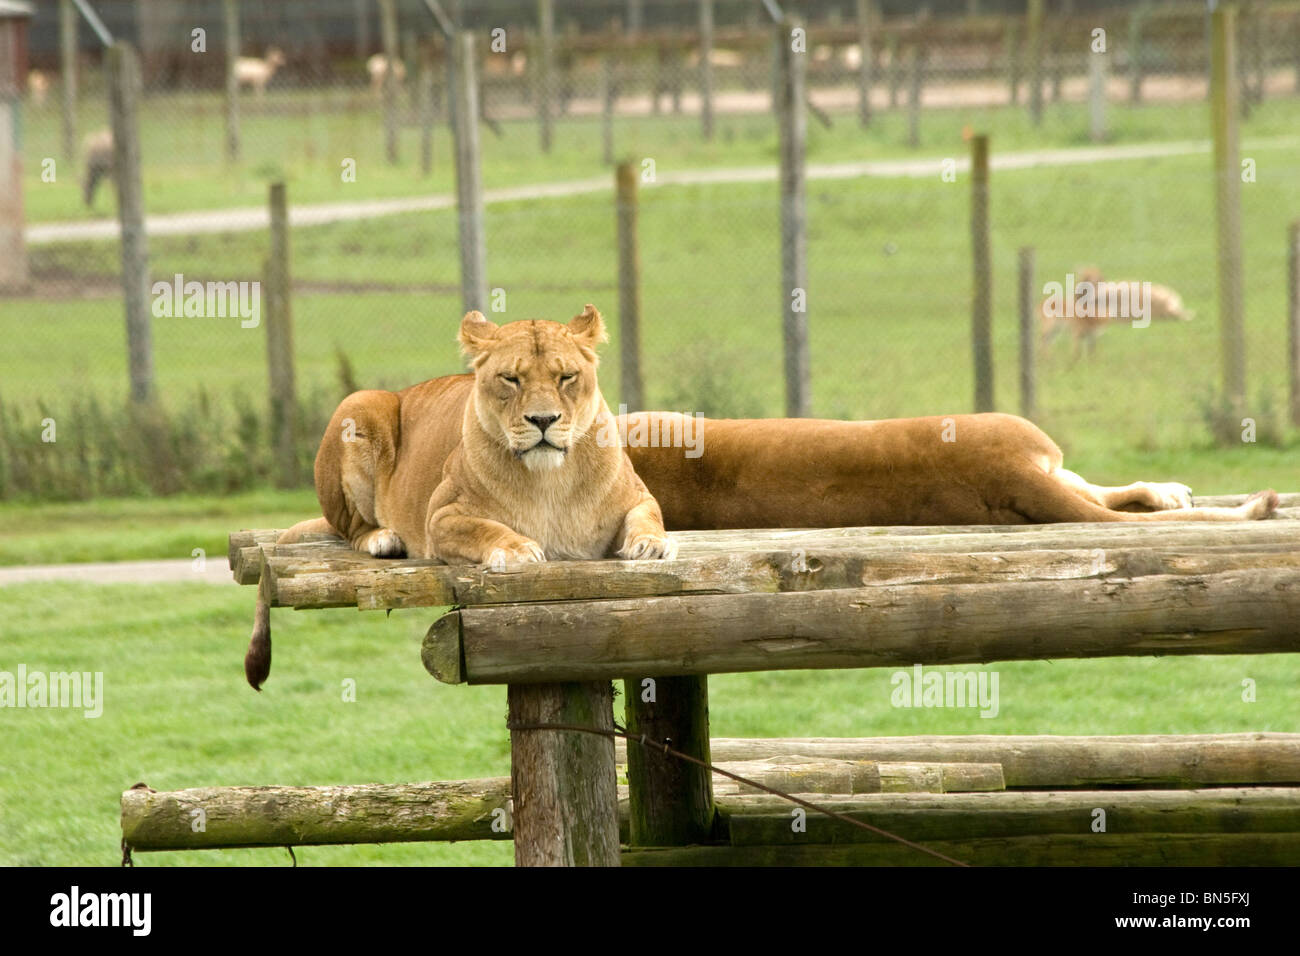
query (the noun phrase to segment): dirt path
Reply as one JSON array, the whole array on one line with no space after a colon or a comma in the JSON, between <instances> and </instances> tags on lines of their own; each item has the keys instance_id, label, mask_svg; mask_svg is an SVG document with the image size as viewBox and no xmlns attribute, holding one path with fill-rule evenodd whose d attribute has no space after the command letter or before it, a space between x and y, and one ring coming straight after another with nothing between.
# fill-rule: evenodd
<instances>
[{"instance_id":1,"label":"dirt path","mask_svg":"<svg viewBox=\"0 0 1300 956\"><path fill-rule=\"evenodd\" d=\"M235 585L226 560L207 560L202 572L195 570L192 559L42 565L0 568L0 587L42 581L76 581L99 584L191 582L219 585Z\"/></svg>"},{"instance_id":2,"label":"dirt path","mask_svg":"<svg viewBox=\"0 0 1300 956\"><path fill-rule=\"evenodd\" d=\"M1027 169L1209 153L1209 141L1174 141L1161 143L1048 149L994 155L989 163L993 170ZM290 208L290 225L301 227L344 221L368 220L406 213L455 208L455 197L447 193L423 196L299 205ZM262 230L269 226L266 207L243 207L148 216L145 229L150 236L205 234ZM918 178L941 175L945 157L808 164L808 180L829 180L867 177ZM612 177L606 177L485 190L486 204L603 193L611 189ZM25 231L28 245L117 238L120 224L114 219L32 224ZM659 172L656 186L775 182L777 168L765 166ZM1287 145L1300 142L1295 136L1255 141L1256 146ZM969 168L968 157L954 157L958 173Z\"/></svg>"}]
</instances>

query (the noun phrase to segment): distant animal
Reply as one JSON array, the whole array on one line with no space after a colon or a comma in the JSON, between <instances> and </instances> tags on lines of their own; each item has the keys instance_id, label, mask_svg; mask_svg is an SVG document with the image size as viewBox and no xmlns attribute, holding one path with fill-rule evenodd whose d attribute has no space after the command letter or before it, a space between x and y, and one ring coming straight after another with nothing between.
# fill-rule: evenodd
<instances>
[{"instance_id":1,"label":"distant animal","mask_svg":"<svg viewBox=\"0 0 1300 956\"><path fill-rule=\"evenodd\" d=\"M93 206L95 195L100 181L114 175L114 143L111 129L103 128L87 135L83 141L83 154L85 158L85 170L83 180L83 200L87 207Z\"/></svg>"},{"instance_id":2,"label":"distant animal","mask_svg":"<svg viewBox=\"0 0 1300 956\"><path fill-rule=\"evenodd\" d=\"M265 58L245 57L238 57L235 64L235 75L240 88L248 87L256 92L259 98L265 94L266 86L275 73L286 61L282 52L276 47L268 47Z\"/></svg>"},{"instance_id":3,"label":"distant animal","mask_svg":"<svg viewBox=\"0 0 1300 956\"><path fill-rule=\"evenodd\" d=\"M372 92L378 94L382 89L384 81L388 73L389 64L387 56L382 53L376 53L369 58L366 63L367 71L370 77ZM394 59L392 74L397 85L401 85L405 79L407 69L400 59Z\"/></svg>"},{"instance_id":4,"label":"distant animal","mask_svg":"<svg viewBox=\"0 0 1300 956\"><path fill-rule=\"evenodd\" d=\"M29 72L27 81L30 98L33 105L39 107L44 105L46 101L50 84L49 78L42 71L34 69Z\"/></svg>"},{"instance_id":5,"label":"distant animal","mask_svg":"<svg viewBox=\"0 0 1300 956\"><path fill-rule=\"evenodd\" d=\"M1039 308L1042 337L1045 345L1049 345L1067 328L1074 334L1076 360L1084 347L1090 354L1100 333L1111 323L1147 319L1191 321L1195 313L1186 308L1180 295L1170 287L1137 280L1106 280L1096 268L1080 270L1072 285L1068 281L1060 294L1053 292L1044 297Z\"/></svg>"}]
</instances>

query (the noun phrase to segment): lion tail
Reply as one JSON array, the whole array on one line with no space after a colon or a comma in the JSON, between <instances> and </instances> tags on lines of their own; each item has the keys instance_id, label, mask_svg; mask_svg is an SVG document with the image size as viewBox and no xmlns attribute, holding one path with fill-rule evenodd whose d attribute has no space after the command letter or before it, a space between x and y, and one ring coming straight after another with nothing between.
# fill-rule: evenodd
<instances>
[{"instance_id":1,"label":"lion tail","mask_svg":"<svg viewBox=\"0 0 1300 956\"><path fill-rule=\"evenodd\" d=\"M247 652L244 661L246 679L252 688L260 692L260 686L268 679L271 666L272 653L270 619L271 587L270 579L264 568L259 581L254 623ZM310 533L338 534L324 516L299 522L282 533L276 540L276 545L297 543Z\"/></svg>"}]
</instances>

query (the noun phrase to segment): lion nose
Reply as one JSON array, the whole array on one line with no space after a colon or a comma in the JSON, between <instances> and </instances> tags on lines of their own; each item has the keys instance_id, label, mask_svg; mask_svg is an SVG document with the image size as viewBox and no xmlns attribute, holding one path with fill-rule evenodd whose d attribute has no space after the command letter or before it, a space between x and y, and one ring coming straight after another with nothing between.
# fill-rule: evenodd
<instances>
[{"instance_id":1,"label":"lion nose","mask_svg":"<svg viewBox=\"0 0 1300 956\"><path fill-rule=\"evenodd\" d=\"M551 415L526 415L524 419L537 427L540 432L544 434L549 426L561 417L557 414Z\"/></svg>"}]
</instances>

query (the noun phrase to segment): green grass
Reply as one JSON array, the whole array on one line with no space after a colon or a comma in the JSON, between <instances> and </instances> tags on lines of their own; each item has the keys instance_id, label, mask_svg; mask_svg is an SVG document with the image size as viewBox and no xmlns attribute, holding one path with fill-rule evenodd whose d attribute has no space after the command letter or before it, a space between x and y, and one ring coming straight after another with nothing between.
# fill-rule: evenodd
<instances>
[{"instance_id":1,"label":"green grass","mask_svg":"<svg viewBox=\"0 0 1300 956\"><path fill-rule=\"evenodd\" d=\"M5 589L9 609L0 622L0 670L103 672L104 714L92 720L73 710L1 710L6 759L0 763L0 865L115 865L119 858L119 793L140 780L159 790L221 785L307 785L459 779L509 774L504 689L434 683L419 663L419 643L435 611L398 611L387 617L350 611L274 612L276 667L262 695L245 685L240 662L252 612L253 588L218 589L203 585L109 586L51 583ZM1000 714L985 720L974 710L891 708L890 669L721 675L710 679L711 730L715 736L853 736L962 733L1049 734L1181 733L1300 730L1300 656L1271 655L1014 663L998 665ZM418 864L505 865L513 860L510 843L300 848L299 865ZM137 865L289 865L283 849L137 854ZM1257 702L1242 702L1241 681L1257 681ZM356 702L342 702L342 680L356 680Z\"/></svg>"}]
</instances>

